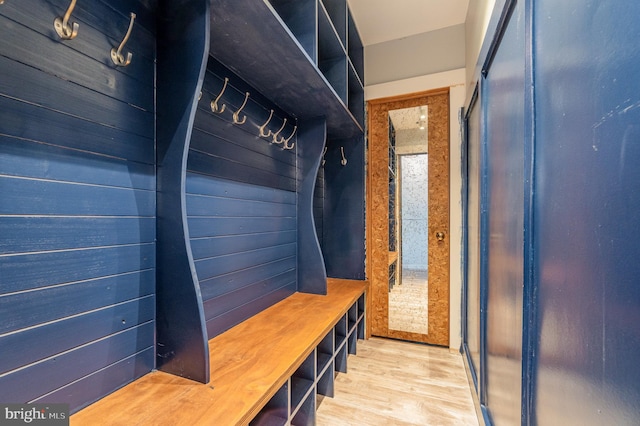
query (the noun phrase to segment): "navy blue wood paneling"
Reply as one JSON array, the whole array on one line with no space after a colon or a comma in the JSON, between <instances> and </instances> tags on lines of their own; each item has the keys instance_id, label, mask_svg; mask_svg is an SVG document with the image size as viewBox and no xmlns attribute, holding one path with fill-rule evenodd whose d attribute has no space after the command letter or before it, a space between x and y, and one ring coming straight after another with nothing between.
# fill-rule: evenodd
<instances>
[{"instance_id":1,"label":"navy blue wood paneling","mask_svg":"<svg viewBox=\"0 0 640 426\"><path fill-rule=\"evenodd\" d=\"M324 158L318 171L318 175L314 191L313 210L316 232L320 246L324 255L323 238L323 228L324 218L323 220L324 210L325 185L324 174Z\"/></svg>"},{"instance_id":2,"label":"navy blue wood paneling","mask_svg":"<svg viewBox=\"0 0 640 426\"><path fill-rule=\"evenodd\" d=\"M354 139L342 140L329 140L327 144L327 151L324 157L326 162L324 168L325 185L324 198L323 229L323 253L328 277L363 280L365 276L365 170L364 166L365 158L364 137L359 137ZM342 147L348 163L342 166Z\"/></svg>"},{"instance_id":3,"label":"navy blue wood paneling","mask_svg":"<svg viewBox=\"0 0 640 426\"><path fill-rule=\"evenodd\" d=\"M196 272L201 289L209 339L259 311L256 306L264 306L264 297L273 302L279 300L275 295L286 297L296 290L296 275L295 271L297 242L296 221L296 193L292 192L228 180L189 172L187 176L187 210L191 240L191 248L194 254Z\"/></svg>"},{"instance_id":4,"label":"navy blue wood paneling","mask_svg":"<svg viewBox=\"0 0 640 426\"><path fill-rule=\"evenodd\" d=\"M484 399L494 425L512 425L520 423L521 416L522 338L523 317L524 249L524 180L525 47L524 2L517 2L516 7L505 23L504 32L482 86L486 118L486 175L488 227L487 276L486 335L486 394Z\"/></svg>"},{"instance_id":5,"label":"navy blue wood paneling","mask_svg":"<svg viewBox=\"0 0 640 426\"><path fill-rule=\"evenodd\" d=\"M0 26L4 35L0 43L0 230L0 309L1 313L0 346L11 349L0 354L0 401L21 403L57 395L51 401L69 403L73 412L150 371L154 366L155 219L154 116L155 5L151 2L115 5L97 0L84 1L73 13L72 20L81 23L77 38L62 42L53 30L53 19L66 11L68 2L27 0L3 4L0 8ZM140 14L128 46L135 58L127 69L114 67L109 57L110 48L117 45L126 31L130 10ZM94 386L93 390L76 392L80 383L110 382L108 386ZM117 373L105 378L107 369Z\"/></svg>"},{"instance_id":6,"label":"navy blue wood paneling","mask_svg":"<svg viewBox=\"0 0 640 426\"><path fill-rule=\"evenodd\" d=\"M301 121L298 136L298 204L297 208L298 250L298 290L303 292L319 294L326 294L327 288L326 280L327 276L323 256L316 233L316 227L313 214L314 194L318 170L320 166L326 141L326 122L323 117Z\"/></svg>"},{"instance_id":7,"label":"navy blue wood paneling","mask_svg":"<svg viewBox=\"0 0 640 426\"><path fill-rule=\"evenodd\" d=\"M296 149L288 150L283 148L282 137L288 137L294 132L295 120L269 101L214 58L209 57L200 100L196 115L187 164L186 203L191 248L195 261L195 272L201 289L209 339L242 321L294 292L298 288L295 273L297 240ZM234 123L233 115L244 103L246 91L251 93L239 116L241 123ZM263 134L276 133L284 126L274 142L274 136L260 136L260 127L266 123ZM212 112L211 104L225 88L218 102L218 112ZM288 144L297 143L295 134Z\"/></svg>"},{"instance_id":8,"label":"navy blue wood paneling","mask_svg":"<svg viewBox=\"0 0 640 426\"><path fill-rule=\"evenodd\" d=\"M640 287L637 280L640 275L640 235L637 217L640 206L640 84L640 28L636 22L640 12L640 3L607 0L596 2L542 0L534 2L536 140L535 175L535 278L539 293L537 374L534 407L537 424L626 425L638 424L640 417L640 366L637 361L640 350Z\"/></svg>"},{"instance_id":9,"label":"navy blue wood paneling","mask_svg":"<svg viewBox=\"0 0 640 426\"><path fill-rule=\"evenodd\" d=\"M145 349L149 348L148 342L153 340L154 329L153 320L81 346L71 351L60 353L24 367L5 374L0 378L0 401L32 401L43 395L82 378ZM60 369L60 365L73 366Z\"/></svg>"},{"instance_id":10,"label":"navy blue wood paneling","mask_svg":"<svg viewBox=\"0 0 640 426\"><path fill-rule=\"evenodd\" d=\"M198 99L204 76L209 45L209 0L184 0L180 1L160 1L158 19L160 31L157 40L158 57L157 74L157 207L158 268L157 291L157 365L161 370L205 383L209 381L209 355L202 302L188 239L186 209L184 197L185 179L185 168Z\"/></svg>"}]
</instances>

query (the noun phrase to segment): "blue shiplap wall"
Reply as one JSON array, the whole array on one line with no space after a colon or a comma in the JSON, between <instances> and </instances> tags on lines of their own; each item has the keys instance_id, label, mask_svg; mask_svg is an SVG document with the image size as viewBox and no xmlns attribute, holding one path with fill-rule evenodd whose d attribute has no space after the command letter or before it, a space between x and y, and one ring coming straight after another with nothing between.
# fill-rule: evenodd
<instances>
[{"instance_id":1,"label":"blue shiplap wall","mask_svg":"<svg viewBox=\"0 0 640 426\"><path fill-rule=\"evenodd\" d=\"M73 412L153 369L154 363L155 216L154 87L155 34L154 2L102 2L94 0L79 2L70 19L80 25L77 38L61 42L53 28L53 19L64 14L69 2L22 0L0 4L0 210L0 349L0 402L67 402ZM129 26L129 12L137 13L136 25L126 50L133 52L133 61L128 68L115 68L109 56L110 49L118 44Z\"/></svg>"},{"instance_id":2,"label":"blue shiplap wall","mask_svg":"<svg viewBox=\"0 0 640 426\"><path fill-rule=\"evenodd\" d=\"M287 123L279 135L287 137L292 134L295 121L285 114L210 56L190 145L187 168L186 201L190 242L203 301L208 334L211 338L291 294L297 290L297 277L296 149L286 150L271 137L259 138L259 127L267 122L270 110L274 108L274 114L265 131L277 132L287 117ZM225 77L230 79L218 106L226 105L225 111L220 114L211 112L210 102L216 99L222 89ZM239 118L247 117L245 124L233 124L233 114L242 104L247 90L251 95ZM288 143L296 143L295 135Z\"/></svg>"}]
</instances>

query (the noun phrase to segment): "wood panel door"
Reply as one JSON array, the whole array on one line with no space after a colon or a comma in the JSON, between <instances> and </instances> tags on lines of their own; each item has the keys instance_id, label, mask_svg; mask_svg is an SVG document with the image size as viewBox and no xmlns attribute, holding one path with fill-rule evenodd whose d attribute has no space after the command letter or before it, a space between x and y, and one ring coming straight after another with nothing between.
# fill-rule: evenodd
<instances>
[{"instance_id":1,"label":"wood panel door","mask_svg":"<svg viewBox=\"0 0 640 426\"><path fill-rule=\"evenodd\" d=\"M368 128L369 136L367 184L367 274L371 284L371 313L370 322L372 335L396 338L445 346L449 344L449 90L446 88L432 91L368 101ZM428 285L425 303L428 322L426 332L398 330L389 328L390 265L398 258L398 253L389 250L389 167L390 163L389 146L389 111L426 105L428 141L428 186L423 190L428 191L428 229L425 243L428 247Z\"/></svg>"}]
</instances>

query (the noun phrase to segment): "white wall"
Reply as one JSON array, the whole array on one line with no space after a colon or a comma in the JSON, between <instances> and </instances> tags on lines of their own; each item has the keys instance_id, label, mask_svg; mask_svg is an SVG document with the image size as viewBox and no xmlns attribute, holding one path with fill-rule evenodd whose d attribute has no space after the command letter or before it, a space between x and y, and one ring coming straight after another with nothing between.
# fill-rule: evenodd
<instances>
[{"instance_id":1,"label":"white wall","mask_svg":"<svg viewBox=\"0 0 640 426\"><path fill-rule=\"evenodd\" d=\"M465 24L455 26L381 43L365 46L364 50L365 60L365 86L373 85L451 70L465 67Z\"/></svg>"},{"instance_id":2,"label":"white wall","mask_svg":"<svg viewBox=\"0 0 640 426\"><path fill-rule=\"evenodd\" d=\"M461 147L462 141L458 119L458 111L464 106L465 98L465 68L459 68L454 70L374 85L365 87L365 99L368 100L406 94L446 87L450 87L450 227L449 231L450 241L450 348L457 351L461 344L461 325L462 263L462 213L461 194L462 186L461 163Z\"/></svg>"}]
</instances>

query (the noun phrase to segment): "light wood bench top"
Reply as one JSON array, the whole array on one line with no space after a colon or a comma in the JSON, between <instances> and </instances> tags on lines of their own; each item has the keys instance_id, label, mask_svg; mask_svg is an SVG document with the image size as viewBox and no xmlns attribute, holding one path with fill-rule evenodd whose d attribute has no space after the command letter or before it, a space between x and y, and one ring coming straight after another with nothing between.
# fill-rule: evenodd
<instances>
[{"instance_id":1,"label":"light wood bench top","mask_svg":"<svg viewBox=\"0 0 640 426\"><path fill-rule=\"evenodd\" d=\"M158 371L150 373L71 416L71 425L84 426L98 423L105 425L190 425L246 425L252 419L296 370L330 330L341 316L345 314L366 288L366 282L345 280L329 279L327 296L296 293L209 341L210 366L211 380L207 385Z\"/></svg>"}]
</instances>

